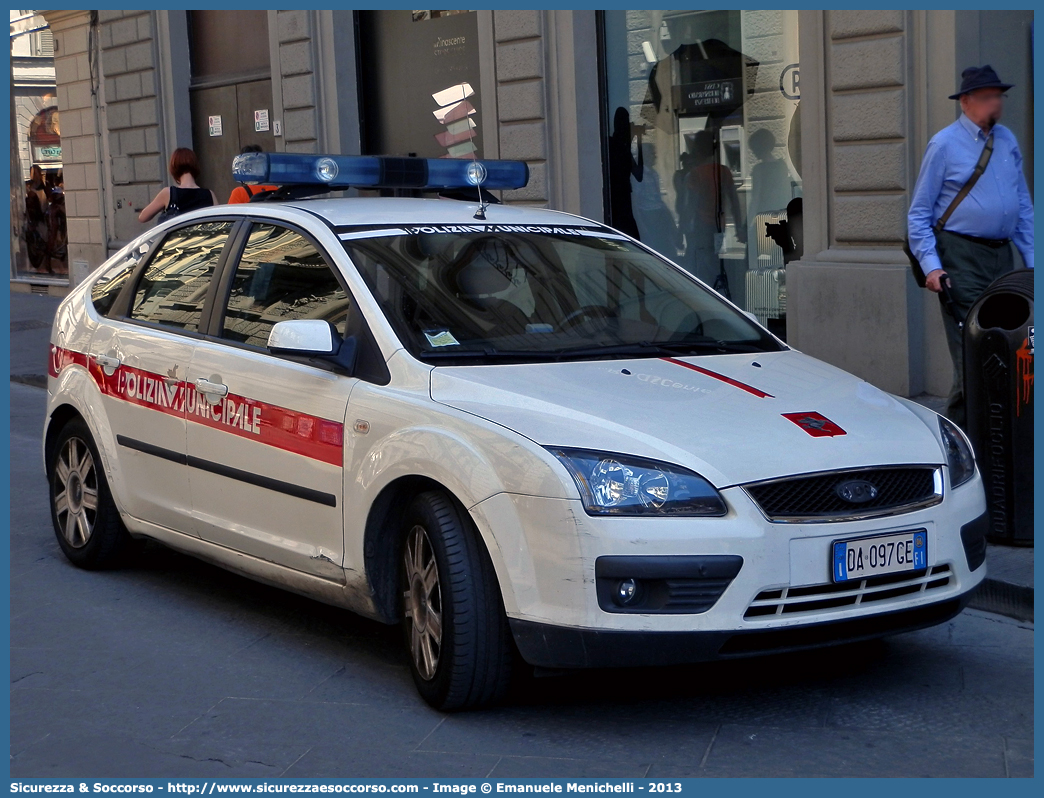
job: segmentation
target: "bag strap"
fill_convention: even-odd
[[[947,221],[955,210],[971,191],[978,180],[984,172],[992,155],[994,145],[993,132],[988,135],[985,145],[971,176],[955,197],[934,226],[936,232],[943,230]]]

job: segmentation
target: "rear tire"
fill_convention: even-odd
[[[450,711],[490,705],[503,697],[511,682],[514,647],[503,606],[497,578],[488,555],[471,524],[452,499],[437,490],[417,495],[406,511],[403,522],[400,570],[404,639],[416,687],[424,699],[437,710]]]
[[[74,564],[85,569],[99,569],[120,565],[136,546],[123,525],[109,489],[95,443],[86,424],[79,418],[69,421],[61,431],[49,456],[48,467],[49,494],[52,520],[58,543],[66,557]]]

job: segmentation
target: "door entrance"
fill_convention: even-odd
[[[268,12],[263,10],[238,10],[234,11],[189,11],[191,66],[190,103],[193,124],[193,146],[201,166],[200,185],[213,190],[221,203],[226,202],[236,185],[231,174],[232,160],[244,146],[255,144],[270,152],[274,150],[271,69],[268,30]]]
[[[275,141],[271,130],[272,98],[272,82],[266,79],[214,87],[193,89],[190,93],[194,148],[201,166],[200,184],[214,191],[220,202],[225,202],[236,185],[231,172],[233,158],[241,152],[242,147],[253,144],[259,145],[267,153],[275,150]],[[256,124],[255,112],[263,112],[262,124]],[[265,126],[269,130],[257,130]]]

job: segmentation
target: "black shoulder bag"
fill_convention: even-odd
[[[178,205],[178,196],[176,192],[180,189],[176,186],[171,186],[168,203],[160,213],[157,220],[157,224],[161,224],[181,213]]]
[[[971,176],[953,199],[950,204],[933,227],[933,232],[937,233],[943,230],[947,221],[955,210],[971,191],[978,180],[984,172],[992,154],[994,145],[992,132],[987,138],[982,152]],[[922,288],[926,287],[926,277],[916,257],[910,247],[909,238],[905,237],[903,246],[903,250],[910,262],[914,278],[918,286]]]

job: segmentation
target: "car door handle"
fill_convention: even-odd
[[[196,386],[199,391],[206,394],[211,394],[222,397],[228,395],[228,388],[225,384],[216,383],[204,378],[200,378],[196,380]]]
[[[103,368],[107,368],[115,370],[121,366],[122,362],[120,358],[101,354],[95,354],[92,358],[96,364]]]

